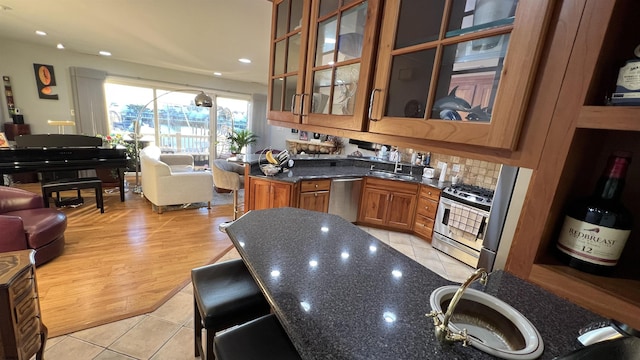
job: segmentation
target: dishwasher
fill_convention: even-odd
[[[337,178],[332,180],[331,184],[328,213],[340,216],[350,222],[356,222],[360,199],[360,195],[362,184],[362,178]]]

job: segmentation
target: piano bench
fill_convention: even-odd
[[[60,201],[60,191],[77,190],[78,198],[81,199],[80,192],[81,189],[94,189],[96,200],[96,206],[103,214],[104,212],[102,182],[99,178],[93,177],[86,178],[60,179],[43,183],[41,187],[45,205],[45,207],[49,207],[49,199],[53,193],[56,193],[58,204]]]

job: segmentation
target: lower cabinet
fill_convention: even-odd
[[[282,182],[260,178],[250,177],[250,183],[249,188],[251,193],[249,206],[249,210],[256,210],[283,207],[296,206],[296,202],[291,200],[295,199],[293,195],[294,191],[294,183]]]
[[[358,218],[358,223],[365,225],[370,225],[405,231],[411,231],[414,223],[419,184],[373,178],[365,178]]]
[[[421,185],[417,203],[416,216],[413,230],[415,234],[428,241],[431,242],[435,218],[439,201],[441,190],[425,185]]]
[[[303,180],[300,184],[300,191],[298,203],[299,208],[321,212],[328,212],[330,192],[331,183],[331,179],[323,179],[321,180]]]
[[[36,354],[38,359],[42,359],[47,335],[47,329],[41,321],[35,273],[35,268],[33,256],[33,250],[22,250],[24,251],[7,252],[0,254],[0,320],[0,359],[30,360]]]

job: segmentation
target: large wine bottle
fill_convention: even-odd
[[[632,229],[632,215],[620,201],[628,166],[631,161],[631,154],[626,152],[616,152],[609,157],[608,163],[599,180],[593,193],[590,197],[574,201],[568,206],[564,223],[557,242],[559,257],[570,266],[586,272],[602,275],[608,275],[617,264]]]

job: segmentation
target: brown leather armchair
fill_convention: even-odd
[[[36,265],[41,265],[62,254],[65,242],[64,235],[67,225],[66,215],[60,211],[55,209],[45,208],[42,196],[22,189],[0,186],[0,228],[3,232],[0,236],[0,252],[14,251],[34,248]]]

